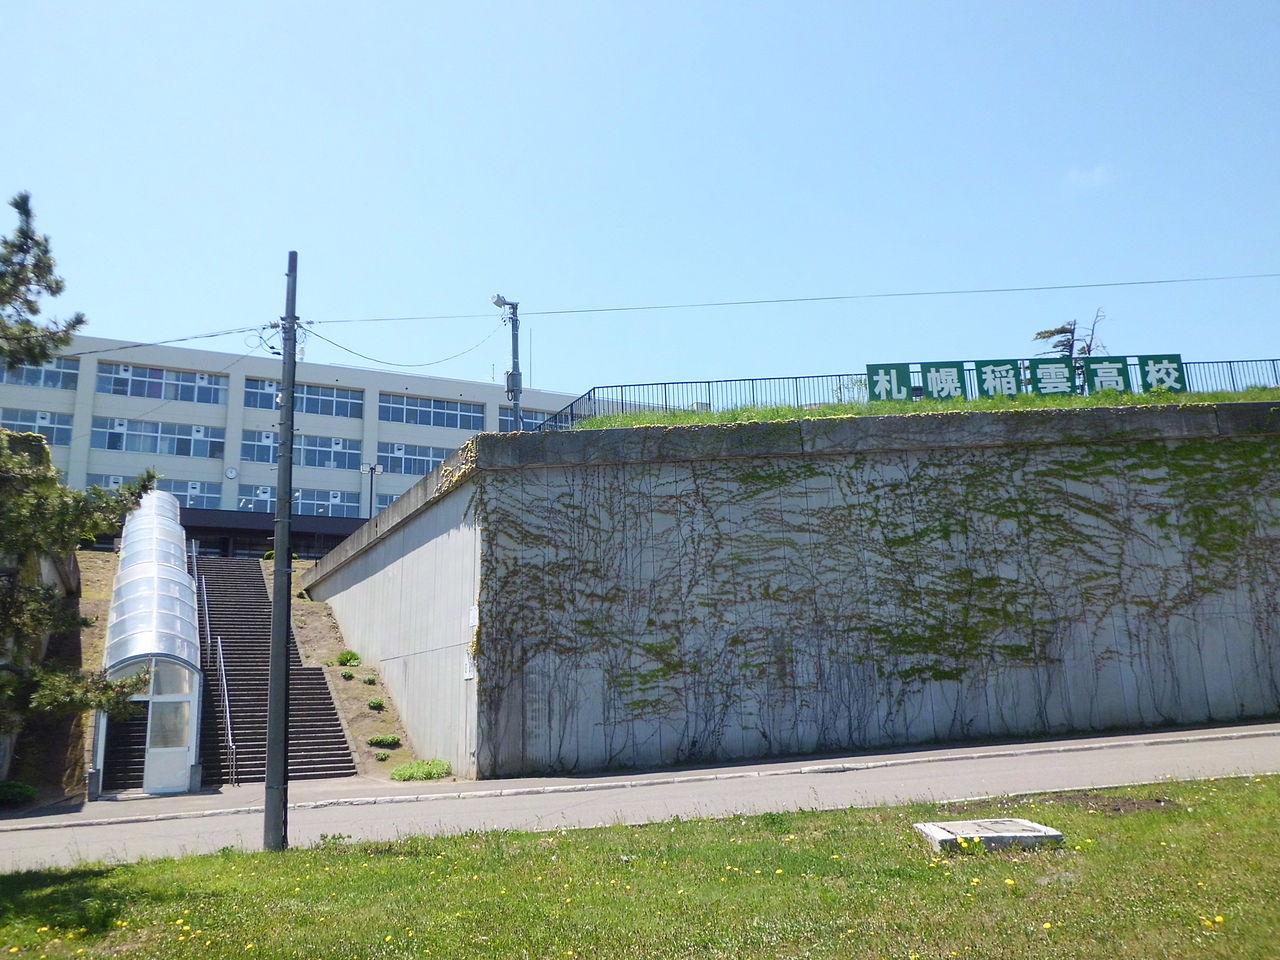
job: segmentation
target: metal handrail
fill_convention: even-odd
[[[224,742],[230,762],[230,783],[238,786],[238,765],[237,748],[234,738],[222,640],[219,634],[216,640],[218,671],[224,717]],[[199,591],[206,641],[210,646],[214,645],[209,626],[206,581],[202,576],[199,580]]]
[[[811,407],[834,403],[867,402],[868,394],[865,371],[811,376],[666,382],[596,386],[531,428],[542,431],[569,429],[580,422],[600,415],[695,410],[727,410],[747,406]],[[1272,359],[1223,361],[1183,361],[1182,366],[1187,390],[1238,392],[1251,386],[1280,387],[1280,358]],[[971,366],[963,372],[968,385],[967,396],[978,396],[977,372]],[[910,374],[915,399],[922,397],[922,374],[918,369]],[[1141,372],[1136,363],[1127,363],[1132,383],[1140,382]],[[956,361],[969,365],[983,361]]]

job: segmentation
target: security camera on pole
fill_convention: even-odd
[[[512,405],[512,415],[516,431],[523,431],[523,422],[520,402],[522,386],[522,380],[519,365],[519,348],[518,343],[519,335],[518,302],[507,301],[501,294],[495,294],[491,299],[494,304],[505,310],[504,319],[510,323],[512,334],[512,366],[506,377],[506,394]]]

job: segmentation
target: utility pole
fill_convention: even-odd
[[[287,285],[285,315],[281,320],[283,366],[276,479],[275,551],[269,671],[264,823],[264,850],[282,851],[288,846],[287,817],[287,792],[289,656],[288,649],[291,603],[291,519],[294,401],[296,370],[296,309],[297,253],[291,250],[288,255]]]
[[[513,419],[516,432],[524,429],[520,402],[521,398],[522,384],[519,363],[519,333],[518,302],[507,301],[501,294],[495,294],[491,299],[494,304],[505,310],[505,319],[510,323],[512,336],[512,366],[506,377],[506,394],[512,404]]]

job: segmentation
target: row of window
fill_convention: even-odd
[[[172,456],[220,459],[224,456],[224,429],[219,427],[161,422],[94,417],[89,445],[95,449],[150,453]]]
[[[112,395],[226,405],[229,378],[225,375],[99,361],[96,392]],[[380,393],[378,411],[380,421],[484,431],[486,406],[482,403]],[[295,412],[359,419],[364,415],[363,390],[331,386],[296,384]],[[75,389],[78,382],[79,359],[56,358],[38,366],[22,365],[2,371],[0,382],[17,385]],[[271,380],[249,378],[245,380],[244,406],[275,411],[279,406],[279,383]],[[523,429],[533,430],[551,416],[551,412],[522,409]],[[499,412],[499,430],[506,433],[515,429],[511,406],[502,406]]]
[[[295,488],[293,492],[293,515],[345,517],[360,517],[360,494],[355,492],[300,488]],[[274,513],[276,509],[276,486],[259,486],[240,484],[238,490],[237,510],[248,512]]]
[[[294,515],[356,517],[360,516],[360,494],[355,492],[302,488],[294,490]],[[220,507],[222,484],[218,482],[162,478],[156,481],[157,488],[173,494],[182,505],[192,508],[216,509]],[[237,509],[244,512],[259,512],[274,513],[276,506],[276,487],[240,484],[238,488]],[[87,474],[86,485],[116,490],[131,478],[115,475]],[[397,498],[393,496],[379,495],[377,508],[381,509]]]
[[[72,438],[72,415],[13,408],[0,408],[0,427],[17,433],[41,433],[51,446],[69,446]]]
[[[339,469],[360,470],[362,441],[353,439],[310,435],[295,435],[294,452],[295,465]],[[242,432],[241,460],[246,462],[275,463],[278,455],[279,436],[276,432],[247,430]]]
[[[115,418],[94,417],[89,445],[94,449],[157,454],[171,456],[221,459],[225,451],[225,429],[220,427]],[[303,434],[295,438],[295,461],[296,465],[336,469],[359,470],[362,464],[362,440]],[[431,472],[456,451],[451,448],[399,443],[378,442],[377,461],[385,472],[421,476]],[[0,427],[17,432],[40,432],[53,446],[69,446],[72,438],[72,415],[14,408],[3,408],[0,412]],[[278,432],[246,430],[242,432],[240,460],[247,462],[274,464],[277,458]],[[502,408],[508,423],[512,422],[510,408]],[[531,411],[525,420],[546,415]]]
[[[78,385],[79,360],[72,358],[54,358],[40,365],[20,365],[0,371],[0,382],[17,385],[62,389],[76,389]]]
[[[404,395],[379,393],[379,419],[383,421],[457,428],[476,431],[484,431],[484,404],[461,401],[450,401]]]
[[[528,431],[535,430],[551,417],[553,429],[568,429],[571,425],[571,419],[568,412],[562,412],[554,414],[552,412],[532,410],[522,407],[521,412],[522,429]],[[513,408],[509,406],[501,406],[499,414],[499,432],[512,432],[516,430]]]
[[[363,390],[338,387],[304,384],[295,384],[294,411],[299,412],[359,419],[363,417]],[[245,386],[244,405],[248,407],[271,410],[279,409],[280,388],[277,381],[247,378]]]
[[[116,363],[99,362],[96,389],[98,393],[154,399],[173,400],[226,405],[229,378],[223,375],[200,372],[181,371]]]
[[[195,508],[216,509],[220,507],[222,483],[212,481],[191,481],[168,478],[161,478],[156,481],[156,488],[171,493],[185,506]],[[117,489],[130,478],[117,475],[89,474],[86,477],[86,486],[98,486],[108,489]]]

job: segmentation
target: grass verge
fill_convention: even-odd
[[[804,408],[791,406],[745,407],[713,411],[658,410],[596,417],[577,423],[574,429],[599,429],[621,427],[724,424],[754,421],[778,421],[830,417],[869,416],[983,412],[1040,409],[1075,409],[1280,400],[1280,389],[1256,387],[1237,392],[1171,393],[1165,391],[1130,395],[1108,390],[1093,396],[1042,396],[1027,394],[1007,397],[943,400],[922,399],[918,401],[874,401],[866,403],[836,403]]]
[[[352,845],[339,838],[282,854],[222,854],[119,866],[30,872],[0,877],[0,950],[23,956],[269,957],[702,958],[741,957],[970,958],[1271,957],[1280,936],[1280,864],[1274,828],[1280,809],[1280,777],[1253,777],[975,803],[766,815],[541,834],[501,832]],[[1060,849],[938,857],[911,830],[913,821],[986,816],[1025,816],[1061,829],[1067,841]]]

